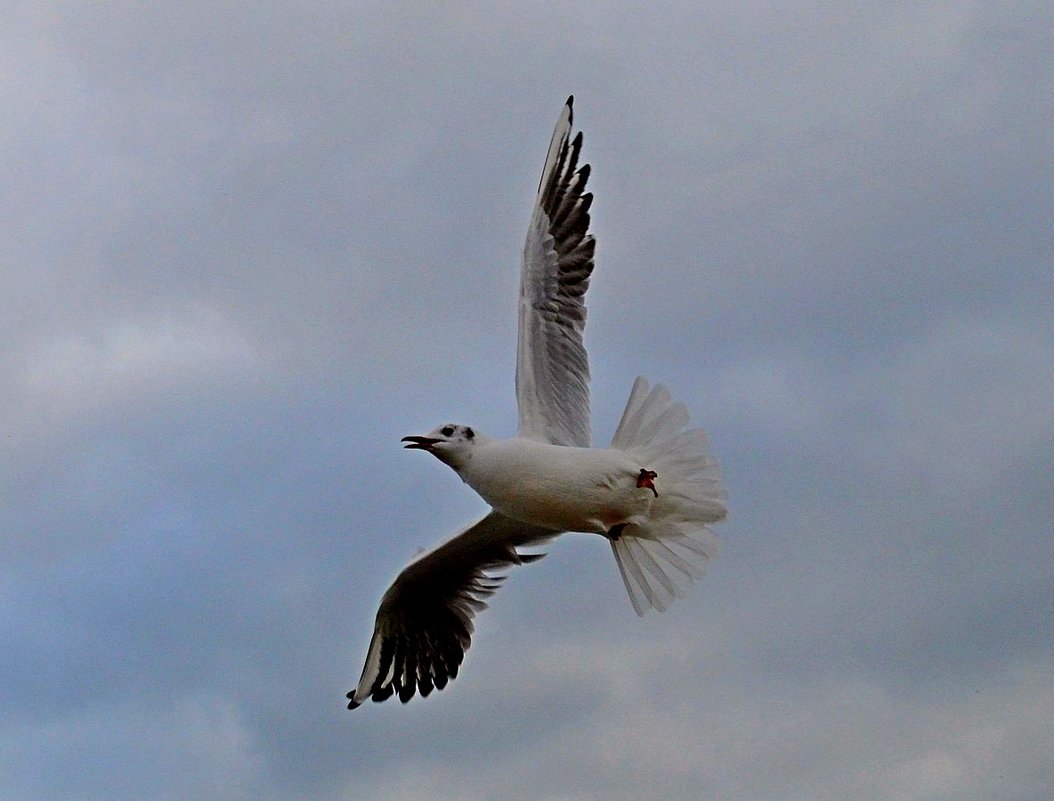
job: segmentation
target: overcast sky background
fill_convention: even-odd
[[[1043,2],[565,4],[230,3],[11,3],[0,14],[0,796],[7,801],[454,799],[813,801],[1048,801],[1054,792],[1054,133],[1054,11]],[[479,623],[462,675],[441,694],[347,711],[343,694],[358,680],[380,595],[409,558],[481,515],[483,503],[434,459],[400,450],[398,438],[453,419],[500,435],[514,432],[515,295],[519,254],[551,129],[569,92],[591,164],[598,260],[588,301],[595,440],[607,443],[637,373],[665,383],[710,433],[729,485],[732,514],[707,577],[665,614],[635,617],[606,542],[583,534],[561,538],[542,562],[514,571]]]

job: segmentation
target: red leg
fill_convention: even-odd
[[[657,473],[654,471],[641,468],[640,472],[637,478],[636,486],[639,488],[646,487],[652,490],[655,496],[658,497],[658,492],[654,485],[654,479],[657,478]]]

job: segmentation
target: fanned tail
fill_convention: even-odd
[[[675,598],[684,594],[694,579],[703,575],[707,562],[717,554],[720,543],[706,524],[722,521],[727,515],[726,494],[722,486],[720,468],[709,452],[708,438],[701,429],[687,429],[688,414],[683,404],[673,401],[668,391],[660,384],[651,389],[645,378],[637,377],[611,446],[634,456],[642,466],[657,473],[655,483],[658,495],[652,505],[649,520],[643,525],[629,524],[612,543],[613,552],[635,611],[641,616],[651,607],[663,612]]]

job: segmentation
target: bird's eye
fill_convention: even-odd
[[[440,433],[444,436],[449,437],[454,433],[454,426],[447,425],[441,429]]]
[[[474,430],[470,427],[466,427],[465,432],[465,436],[470,440],[474,438]]]

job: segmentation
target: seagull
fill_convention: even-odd
[[[709,525],[727,517],[726,495],[704,431],[688,428],[688,411],[663,387],[637,377],[610,448],[591,448],[588,360],[582,337],[587,314],[584,300],[594,265],[595,239],[588,233],[592,195],[584,191],[590,174],[589,164],[578,165],[582,144],[581,131],[572,140],[573,96],[564,105],[549,146],[524,247],[520,279],[516,384],[519,424],[516,438],[496,438],[464,424],[447,423],[426,434],[403,437],[405,448],[426,451],[451,468],[492,507],[488,515],[439,546],[418,556],[401,572],[382,597],[360,682],[347,696],[351,710],[370,699],[379,703],[397,694],[402,703],[444,688],[458,673],[473,632],[473,619],[504,579],[506,568],[539,560],[544,554],[519,549],[544,544],[563,532],[597,533],[608,539],[635,612],[662,611],[698,577],[719,548]]]

